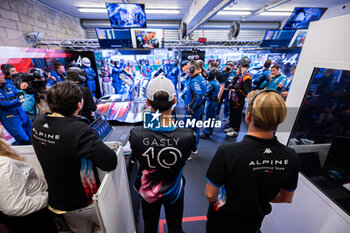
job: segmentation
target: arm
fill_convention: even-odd
[[[201,99],[203,97],[200,86],[200,83],[196,81],[193,81],[190,85],[190,90],[192,93],[192,98],[190,103],[188,107],[193,110],[194,108],[198,106],[199,103],[197,103],[198,99]]]
[[[87,105],[92,112],[96,111],[97,107],[95,103],[90,89],[87,89],[86,95],[86,99]]]
[[[294,191],[291,192],[283,189],[280,189],[280,191],[274,200],[271,201],[271,203],[292,203],[293,198],[294,194]]]
[[[24,177],[20,174],[29,171],[27,164],[22,171],[19,171],[17,166],[11,161],[9,160],[1,163],[0,168],[1,173],[0,178],[0,184],[1,188],[0,195],[0,201],[1,211],[7,215],[12,216],[24,216],[34,212],[38,211],[43,208],[47,205],[47,193],[41,193],[43,188],[42,181],[35,173],[31,167],[28,176],[30,177]],[[26,189],[27,182],[36,183],[35,187],[40,188],[40,194],[32,195],[31,193],[27,194]],[[34,173],[35,175],[30,174]]]
[[[35,109],[34,110],[35,106],[35,99],[34,94],[24,94],[24,102],[22,104],[22,109],[26,112],[33,113]]]
[[[243,88],[237,91],[237,95],[241,98],[245,98],[252,89],[252,83],[251,76],[249,75],[245,75],[247,76],[243,77],[243,81],[242,86]]]
[[[208,203],[213,203],[217,200],[218,196],[218,195],[220,188],[214,186],[208,182],[207,181],[205,192],[207,199],[210,202]]]
[[[220,85],[220,90],[218,96],[218,100],[220,103],[220,100],[224,91],[225,85],[225,83],[221,84]]]
[[[224,150],[223,152],[221,145],[216,152],[216,153],[209,166],[206,176],[207,183],[205,191],[206,196],[209,202],[212,203],[216,202],[219,194],[220,187],[224,185],[226,180],[227,171],[226,167],[226,163],[224,155]]]
[[[102,142],[94,130],[87,126],[86,130],[81,134],[78,140],[77,149],[78,153],[80,157],[84,157],[91,160],[95,166],[105,171],[110,171],[115,169],[117,165],[117,157],[114,151],[107,146],[107,145]]]

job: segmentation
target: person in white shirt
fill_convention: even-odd
[[[3,133],[0,128],[0,212],[0,223],[4,224],[8,229],[10,233],[57,233],[57,228],[52,215],[47,207],[47,198],[48,200],[47,185],[45,179],[38,176],[35,171],[31,166],[24,162],[24,159],[15,152],[3,138]]]

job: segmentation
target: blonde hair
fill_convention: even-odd
[[[285,102],[282,97],[278,93],[274,92],[262,92],[256,96],[255,95],[260,91],[253,91],[248,94],[248,104],[247,111],[251,113],[253,119],[254,127],[265,130],[274,130],[279,124],[283,122],[286,116],[287,111]],[[251,102],[254,96],[255,96],[252,106]]]
[[[22,161],[22,163],[25,159],[16,153],[10,146],[6,140],[2,139],[0,139],[0,156],[3,156],[8,157],[15,160]]]

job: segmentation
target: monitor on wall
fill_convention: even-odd
[[[110,20],[112,28],[145,28],[147,27],[146,22],[146,17],[145,8],[144,4],[128,4],[110,3],[106,3],[107,13],[108,11],[108,16]]]
[[[131,31],[133,42],[133,47],[139,49],[156,49],[161,48],[163,47],[164,31],[163,29],[132,29]]]
[[[298,30],[294,35],[289,45],[290,48],[299,48],[303,47],[306,37],[307,33],[307,30]]]
[[[284,26],[283,30],[292,30],[303,29],[307,29],[312,21],[316,21],[320,19],[327,9],[328,8],[304,8],[299,7],[295,8],[290,17]]]
[[[260,47],[269,48],[285,48],[289,46],[290,42],[293,37],[295,33],[295,31],[293,30],[267,30],[263,40],[260,46]]]
[[[96,32],[99,43],[101,48],[117,48],[121,49],[126,48],[132,48],[132,42],[131,38],[130,31],[129,29],[100,29],[96,28]]]
[[[345,70],[321,68],[315,68],[311,78],[305,95],[301,105],[298,110],[298,114],[291,133],[288,145],[322,144],[331,142],[335,136],[350,136],[350,70]]]

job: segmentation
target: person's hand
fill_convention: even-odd
[[[271,80],[273,77],[273,75],[271,74],[268,79],[269,80]]]
[[[288,91],[284,91],[286,92],[282,92],[281,95],[282,97],[286,98],[288,94]]]
[[[187,111],[188,113],[192,115],[193,113],[194,115],[194,113],[193,109],[188,108]]]
[[[3,130],[3,126],[0,126],[0,139],[4,139],[5,141],[5,134]]]
[[[28,83],[26,82],[22,82],[20,85],[20,89],[22,90],[26,90],[28,87]]]
[[[55,82],[56,82],[56,78],[49,73],[48,74],[48,78]]]

